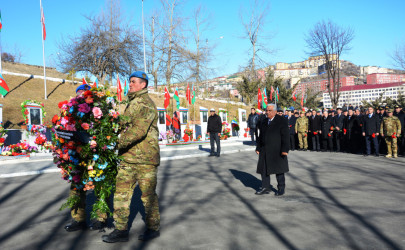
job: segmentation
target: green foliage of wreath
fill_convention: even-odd
[[[35,104],[39,105],[42,111],[42,116],[45,117],[46,115],[45,109],[44,107],[44,103],[29,99],[24,101],[21,104],[21,110],[25,124],[28,124],[28,115],[29,111],[28,111],[26,106],[30,104]]]

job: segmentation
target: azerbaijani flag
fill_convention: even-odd
[[[189,82],[187,85],[186,96],[186,98],[188,103],[191,104],[191,93],[189,85]]]
[[[194,85],[193,83],[192,90],[192,97],[191,104],[193,104],[193,106],[196,100],[195,91]]]
[[[43,40],[46,40],[46,32],[45,23],[45,19],[43,9],[41,5],[41,18],[42,28]]]
[[[279,88],[277,87],[275,95],[275,99],[277,103],[279,100]]]
[[[0,13],[0,33],[2,29],[2,23],[1,14],[1,10]]]
[[[178,89],[176,86],[175,92],[173,97],[176,101],[176,104],[178,110],[180,107],[180,101],[179,96]]]
[[[261,109],[262,96],[260,88],[258,88],[258,109]]]
[[[296,101],[297,97],[295,88],[293,94],[292,92],[292,97],[293,101]]]
[[[82,84],[86,84],[87,85],[88,84],[84,77],[83,76]]]
[[[4,79],[2,75],[0,73],[0,93],[3,97],[4,96],[9,92],[9,88]]]
[[[273,96],[274,90],[273,86],[271,86],[270,97],[271,102],[273,100]]]
[[[267,91],[265,87],[262,94],[262,108],[265,109],[266,109],[267,105]]]
[[[124,96],[128,96],[127,95],[129,91],[129,85],[128,87],[127,83],[125,79],[124,88]]]

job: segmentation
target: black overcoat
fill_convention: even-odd
[[[281,156],[281,153],[284,152],[288,153],[290,145],[289,144],[289,133],[288,122],[284,117],[276,115],[270,125],[268,125],[269,118],[263,119],[261,126],[262,131],[261,131],[257,144],[256,150],[260,152],[259,155],[259,159],[257,167],[257,173],[261,174],[266,170],[266,175],[274,174],[278,174],[285,173],[289,171],[288,162],[287,156]]]

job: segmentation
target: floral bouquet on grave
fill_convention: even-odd
[[[8,130],[4,129],[2,122],[0,122],[0,147],[3,146],[7,137],[7,131]]]
[[[52,120],[54,126],[53,143],[54,147],[53,152],[55,163],[60,170],[63,179],[70,183],[75,190],[93,190],[96,196],[96,200],[91,213],[92,218],[96,218],[98,212],[103,213],[111,213],[107,204],[107,200],[114,191],[119,158],[116,152],[116,144],[118,140],[118,129],[119,115],[116,109],[116,96],[111,93],[105,88],[94,88],[84,92],[80,95],[59,103],[59,107],[61,111],[60,116],[55,115]],[[77,206],[80,198],[75,196],[69,198],[66,203],[60,209]]]

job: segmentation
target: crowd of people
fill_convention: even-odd
[[[405,138],[403,133],[405,124],[405,114],[403,110],[398,104],[393,107],[363,108],[344,107],[334,110],[330,109],[294,110],[289,109],[284,111],[280,109],[277,110],[277,115],[282,116],[288,120],[290,144],[290,150],[312,151],[323,152],[341,152],[357,154],[362,154],[366,156],[373,155],[377,156],[384,155],[389,158],[404,155]],[[248,118],[248,124],[252,141],[257,138],[258,124],[265,118],[265,114],[257,114],[253,107]]]

